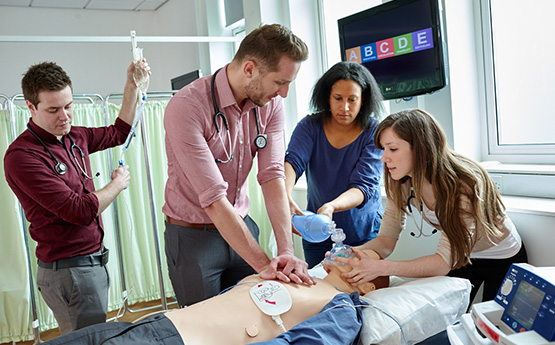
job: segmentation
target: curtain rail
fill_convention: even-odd
[[[0,35],[0,42],[13,42],[17,43],[28,42],[66,43],[130,43],[131,39],[130,36],[16,36]],[[241,39],[237,37],[224,37],[220,36],[216,37],[206,36],[137,36],[135,40],[139,43],[203,43],[224,42],[232,43],[239,42]]]

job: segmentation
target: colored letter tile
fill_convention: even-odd
[[[354,62],[361,63],[361,54],[360,47],[353,47],[355,48],[347,49],[346,52],[346,60],[349,62]]]
[[[434,47],[433,44],[433,39],[432,32],[431,28],[413,32],[412,35],[413,44],[414,48],[414,52],[418,52],[417,51],[429,49]]]
[[[376,42],[377,51],[378,57],[378,59],[382,59],[392,57],[395,55],[393,38],[388,39]]]
[[[363,63],[376,60],[378,59],[376,48],[376,43],[372,43],[360,47],[362,56],[362,61]]]
[[[413,52],[413,43],[412,36],[411,33],[399,36],[393,38],[395,46],[395,55],[398,55],[405,54]]]

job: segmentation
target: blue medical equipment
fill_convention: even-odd
[[[299,231],[305,240],[312,243],[319,243],[329,238],[336,226],[334,222],[327,216],[322,214],[315,214],[312,212],[304,210],[302,215],[292,215],[292,221],[297,231]]]
[[[301,234],[303,238],[309,242],[314,243],[325,241],[330,237],[334,244],[327,258],[324,259],[324,264],[328,264],[343,265],[341,263],[334,261],[334,258],[341,257],[350,258],[354,253],[349,245],[344,244],[343,242],[347,237],[341,228],[337,228],[335,222],[331,220],[328,216],[321,214],[315,214],[312,212],[304,210],[304,215],[292,215],[292,221],[295,227]]]
[[[464,314],[462,320],[462,325],[467,334],[474,344],[533,345],[555,344],[555,267],[537,267],[527,264],[512,264],[494,300],[475,304],[472,306],[470,315]],[[482,336],[474,334],[476,329],[480,332]]]

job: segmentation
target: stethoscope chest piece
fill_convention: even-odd
[[[266,134],[258,134],[255,139],[254,141],[255,145],[258,149],[262,149],[266,147],[267,143],[267,138]]]
[[[64,175],[67,171],[67,165],[63,163],[57,163],[55,166],[55,171],[60,175]]]

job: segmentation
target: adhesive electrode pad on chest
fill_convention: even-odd
[[[277,324],[281,327],[283,331],[286,331],[279,316],[290,310],[292,306],[292,300],[290,295],[286,288],[280,283],[276,281],[264,281],[257,284],[250,289],[250,295],[254,302],[262,312],[272,317]]]

